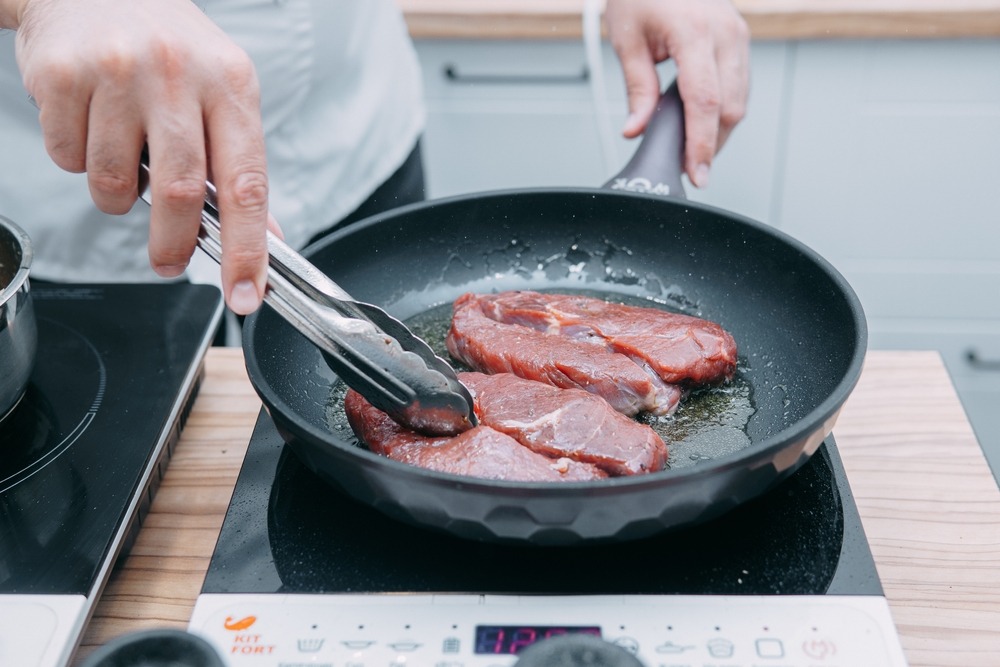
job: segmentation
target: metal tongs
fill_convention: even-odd
[[[454,369],[402,323],[376,306],[355,300],[325,274],[268,230],[269,264],[264,302],[319,348],[326,361],[345,383],[403,426],[428,435],[453,435],[477,425],[471,393],[458,379]],[[222,257],[221,232],[215,186],[207,180],[198,246],[218,263]],[[144,151],[140,165],[139,197],[151,205],[148,155]]]

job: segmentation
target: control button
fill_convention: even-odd
[[[802,650],[808,657],[819,660],[824,660],[832,657],[836,655],[836,645],[832,640],[824,639],[811,639],[803,642]]]
[[[324,643],[324,638],[303,638],[297,640],[297,647],[299,652],[304,653],[311,653],[320,652]]]
[[[0,607],[0,665],[31,665],[42,664],[45,653],[58,627],[57,612],[47,605],[27,602],[23,603],[14,602]]]
[[[655,652],[663,654],[679,654],[689,650],[693,650],[696,646],[692,645],[680,645],[670,641],[668,641],[655,647]]]
[[[403,652],[411,652],[423,645],[411,640],[402,640],[388,644],[389,648],[396,651]]]
[[[363,650],[375,644],[375,641],[367,640],[345,640],[340,643],[350,650]]]
[[[783,644],[781,640],[777,638],[758,638],[756,641],[756,647],[757,655],[762,658],[783,658],[785,654]]]
[[[733,643],[729,640],[724,638],[715,638],[708,641],[706,646],[711,657],[720,658],[729,658],[733,656],[735,647]]]
[[[633,655],[637,655],[639,650],[639,642],[634,638],[625,636],[627,637],[621,637],[611,640],[609,642],[626,650]]]
[[[448,637],[443,640],[442,647],[442,653],[448,654],[455,653],[459,653],[461,644],[460,639],[456,637]]]

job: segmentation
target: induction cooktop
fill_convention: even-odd
[[[574,633],[593,634],[636,655],[644,665],[880,665],[898,667],[906,664],[851,491],[832,435],[803,467],[766,494],[708,523],[630,542],[567,547],[506,546],[468,540],[401,523],[337,491],[312,473],[283,441],[269,415],[261,411],[189,629],[209,639],[230,665],[426,665],[430,667],[513,666],[522,650],[547,638]]]
[[[183,284],[106,285],[65,285],[33,283],[31,294],[38,325],[38,352],[28,389],[18,406],[0,424],[0,622],[0,665],[57,667],[68,663],[116,559],[128,550],[146,513],[198,389],[204,357],[222,317],[222,295],[215,286]]]
[[[709,523],[636,541],[563,548],[505,546],[462,539],[401,523],[336,491],[306,468],[283,442],[269,416],[261,412],[203,588],[203,593],[376,593],[409,592],[579,594],[724,594],[729,595],[882,594],[871,553],[832,436],[800,470],[767,494]]]

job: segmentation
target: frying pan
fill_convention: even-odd
[[[28,277],[32,256],[31,244],[27,234],[10,220],[0,216],[0,422],[4,419],[20,401],[26,390],[35,360],[37,341],[37,328]]]
[[[712,519],[773,487],[805,463],[833,428],[837,415],[859,378],[867,343],[867,328],[861,304],[846,280],[816,252],[778,230],[742,216],[686,200],[681,189],[682,109],[675,88],[670,89],[630,164],[604,187],[506,190],[427,201],[368,218],[306,249],[303,254],[358,299],[381,305],[398,318],[412,322],[445,308],[462,293],[522,289],[586,292],[668,308],[716,321],[733,334],[741,352],[737,380],[744,387],[753,412],[740,427],[746,443],[735,450],[722,448],[711,437],[688,447],[667,442],[674,451],[670,469],[640,476],[555,484],[487,480],[434,472],[386,459],[361,447],[339,417],[339,383],[314,347],[273,312],[263,308],[245,321],[244,350],[249,377],[281,435],[305,465],[331,485],[401,521],[475,540],[532,545],[563,545],[630,540]]]

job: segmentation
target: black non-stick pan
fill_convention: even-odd
[[[534,189],[483,193],[421,203],[361,221],[303,252],[356,298],[382,306],[440,347],[450,303],[462,293],[519,289],[575,291],[680,311],[717,322],[733,334],[740,349],[738,375],[732,386],[692,396],[667,427],[671,469],[646,475],[589,482],[543,484],[486,480],[434,472],[389,460],[359,446],[341,412],[342,384],[329,370],[315,347],[268,308],[246,319],[243,342],[250,379],[286,442],[309,468],[335,487],[403,521],[477,540],[546,545],[633,539],[711,519],[764,492],[801,466],[831,431],[839,411],[859,378],[868,339],[862,307],[845,279],[814,251],[772,227],[734,214],[685,200],[679,190],[679,146],[650,150],[653,129],[638,150],[673,164],[669,181],[645,176],[635,161],[605,188]],[[649,183],[659,193],[662,182],[672,182],[668,196],[613,189],[609,185]],[[659,115],[656,123],[680,122],[679,99]]]

